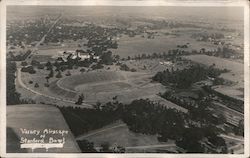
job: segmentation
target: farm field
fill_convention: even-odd
[[[200,48],[204,48],[207,50],[213,50],[217,48],[218,47],[210,43],[204,42],[197,42],[195,39],[191,38],[189,34],[185,35],[175,36],[166,36],[161,34],[160,36],[157,36],[153,39],[149,39],[138,36],[133,37],[123,36],[118,40],[118,49],[112,49],[113,53],[125,58],[129,56],[132,57],[136,55],[147,54],[159,53],[166,52],[171,49],[177,49],[177,45],[182,45],[187,43],[187,40],[190,44],[190,47],[183,50],[187,50],[192,51],[193,49],[198,50],[202,49]]]
[[[47,151],[50,152],[54,152],[63,153],[72,152],[76,153],[81,151],[80,150],[72,134],[59,109],[55,107],[50,105],[38,104],[24,104],[20,105],[7,106],[7,130],[9,131],[7,137],[8,141],[7,148],[7,152],[31,152],[31,149],[27,150],[20,149],[20,137],[24,136],[19,128],[28,129],[33,129],[42,130],[46,129],[63,130],[67,130],[69,133],[65,137],[66,141],[63,148],[52,148]],[[34,152],[46,152],[46,149],[35,149]],[[26,138],[31,139],[35,136],[33,135],[25,135]],[[59,136],[55,136],[49,135],[55,138],[59,138]],[[39,137],[35,138],[39,140]]]
[[[223,94],[228,95],[235,98],[243,100],[244,98],[244,90],[243,92],[244,86],[244,64],[228,60],[216,57],[204,55],[192,55],[188,56],[184,56],[185,59],[188,59],[198,63],[203,64],[209,66],[215,64],[215,67],[221,69],[226,69],[230,70],[230,72],[224,73],[219,76],[223,78],[226,80],[232,81],[235,83],[231,86],[217,86],[213,87],[214,89]]]

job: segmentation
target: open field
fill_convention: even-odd
[[[188,56],[184,56],[184,58],[191,60],[195,62],[209,66],[215,64],[215,67],[221,69],[226,69],[231,70],[231,73],[234,73],[237,80],[243,79],[242,76],[237,76],[236,74],[240,74],[242,75],[244,69],[244,65],[240,63],[217,57],[204,55],[190,55]],[[233,79],[235,79],[234,77]]]
[[[78,145],[75,141],[73,136],[59,109],[53,106],[40,104],[23,104],[20,105],[7,106],[7,152],[31,152],[30,148],[29,150],[24,150],[20,148],[20,137],[24,137],[28,139],[33,139],[34,135],[27,135],[22,133],[20,129],[38,130],[42,131],[46,129],[62,130],[66,130],[70,133],[64,136],[66,141],[63,148],[50,148],[47,152],[53,152],[64,153],[71,152],[75,153],[76,152],[80,152]],[[35,149],[34,152],[46,152],[46,149]],[[60,136],[50,134],[51,137],[59,139]],[[34,137],[39,140],[39,135]]]
[[[64,87],[71,90],[75,90],[76,87],[80,85],[85,84],[95,83],[109,81],[120,81],[125,80],[125,76],[122,73],[110,71],[101,71],[99,72],[90,72],[77,75],[67,77],[60,80],[59,80],[58,84],[60,87]]]
[[[176,151],[176,146],[174,142],[175,141],[170,140],[167,142],[162,143],[158,141],[157,136],[155,135],[148,135],[137,133],[131,132],[128,128],[126,124],[122,123],[115,123],[113,124],[91,132],[78,138],[78,140],[83,139],[85,139],[94,143],[97,148],[101,146],[101,144],[108,142],[109,143],[111,147],[120,146],[125,147],[127,153],[128,152],[144,152],[148,151],[155,152],[159,149],[167,151],[168,150],[172,151]]]
[[[141,72],[136,72],[114,71],[102,71],[100,72],[89,72],[77,75],[73,75],[69,77],[61,79],[57,83],[60,88],[65,90],[80,93],[78,94],[84,93],[85,101],[90,102],[97,102],[95,101],[105,102],[110,101],[115,95],[120,102],[128,103],[135,99],[143,98],[163,92],[166,90],[160,83],[151,83],[150,74]],[[66,97],[65,93],[62,95]]]
[[[50,86],[48,87],[43,86],[46,82],[45,77],[49,72],[46,70],[39,70],[34,74],[20,72],[21,74],[22,80],[27,87],[35,91],[39,94],[45,94],[50,96],[51,98],[46,99],[40,95],[29,94],[32,92],[23,90],[21,87],[17,89],[22,93],[25,98],[29,98],[28,95],[34,96],[33,99],[39,103],[39,102],[55,104],[61,100],[67,100],[68,106],[73,106],[77,99],[80,94],[84,94],[84,100],[86,103],[95,104],[97,101],[102,102],[106,102],[111,101],[113,97],[117,96],[117,101],[125,103],[129,103],[135,99],[148,98],[153,101],[159,102],[163,105],[169,108],[174,108],[183,112],[187,112],[187,110],[180,107],[159,97],[156,94],[165,92],[165,88],[162,84],[158,83],[152,83],[151,80],[152,75],[158,71],[163,70],[170,66],[160,65],[158,60],[143,60],[139,61],[135,61],[130,64],[126,63],[131,67],[141,67],[145,64],[148,65],[152,65],[146,69],[136,72],[123,71],[117,70],[117,66],[113,65],[109,71],[105,70],[98,70],[82,73],[79,74],[79,69],[75,69],[71,70],[72,76],[65,76],[63,71],[63,78],[60,79],[54,78],[49,79]],[[39,84],[39,87],[34,87],[35,82]],[[65,103],[61,102],[60,105],[65,107]],[[33,80],[32,84],[28,83]],[[57,100],[52,99],[57,97]]]
[[[123,35],[118,41],[118,49],[111,50],[113,51],[113,53],[125,58],[129,56],[132,57],[136,55],[147,54],[159,53],[166,52],[171,49],[177,49],[177,45],[182,45],[187,43],[188,42],[190,43],[190,47],[184,50],[188,50],[191,51],[192,49],[199,50],[202,48],[206,48],[206,50],[213,50],[217,48],[216,46],[210,43],[204,42],[198,42],[194,39],[189,37],[191,36],[190,35],[172,36],[166,36],[161,34],[160,36],[156,36],[154,39],[150,39],[139,37],[141,36],[130,37]]]
[[[130,84],[123,82],[111,82],[113,83],[99,84],[93,84],[90,86],[81,85],[76,87],[75,89],[78,91],[83,91],[83,92],[85,91],[90,92],[88,91],[99,92],[104,92],[117,91],[131,88],[132,86]]]
[[[214,89],[223,94],[242,100],[244,99],[244,90],[243,92],[244,86],[244,64],[216,57],[204,55],[192,55],[188,56],[184,56],[184,58],[191,60],[195,62],[209,66],[215,64],[215,67],[221,69],[227,69],[231,71],[220,75],[220,77],[224,78],[226,80],[232,81],[235,83],[231,86],[217,86],[213,87]]]

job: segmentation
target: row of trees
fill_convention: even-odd
[[[215,40],[224,38],[224,34],[220,33],[211,33],[204,32],[200,33],[194,33],[190,36],[193,38],[197,39],[197,41],[204,41]]]
[[[224,58],[232,58],[243,59],[244,55],[243,53],[239,53],[239,52],[231,48],[228,47],[230,46],[225,46],[221,47],[218,47],[217,50],[213,51],[207,50],[204,48],[203,47],[200,51],[200,53],[205,54],[210,56],[214,56]]]
[[[6,77],[7,87],[6,85],[7,91],[7,104],[10,105],[15,104],[19,104],[20,102],[20,93],[16,92],[15,81],[15,77],[16,79],[15,73],[17,69],[16,67],[16,63],[14,62],[13,62],[7,60],[7,66],[6,64],[7,69],[6,71],[6,75],[7,79]]]
[[[156,53],[148,54],[144,54],[146,53],[136,55],[133,57],[128,56],[127,59],[127,60],[136,59],[134,60],[149,59],[159,59],[157,58],[164,59],[169,59],[169,60],[177,58],[183,55],[198,54],[198,51],[194,51],[190,52],[186,50],[178,49],[170,49],[172,50],[168,50],[168,52]]]
[[[16,63],[12,61],[8,60],[7,59],[6,70],[6,82],[7,101],[7,105],[22,104],[33,103],[35,102],[31,99],[21,99],[21,94],[16,91],[16,87],[15,82],[16,75],[15,74],[17,70]]]

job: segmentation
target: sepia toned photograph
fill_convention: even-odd
[[[89,153],[101,154],[110,153],[119,155],[128,153],[147,154],[147,153],[176,155],[181,154],[194,154],[245,155],[249,132],[245,133],[250,120],[247,112],[249,94],[247,77],[249,59],[246,59],[246,45],[249,35],[246,35],[245,9],[250,6],[238,5],[197,5],[142,5],[137,5],[122,3],[118,5],[62,5],[58,4],[48,5],[6,5],[6,35],[4,56],[6,84],[5,88],[6,94],[6,113],[0,113],[6,116],[6,126],[1,126],[6,132],[6,154],[39,153],[67,153],[83,155]]]

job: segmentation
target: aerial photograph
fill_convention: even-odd
[[[185,153],[220,154],[244,154],[244,7],[236,6],[138,6],[73,6],[27,5],[7,5],[6,23],[6,153],[162,153],[181,154]]]

